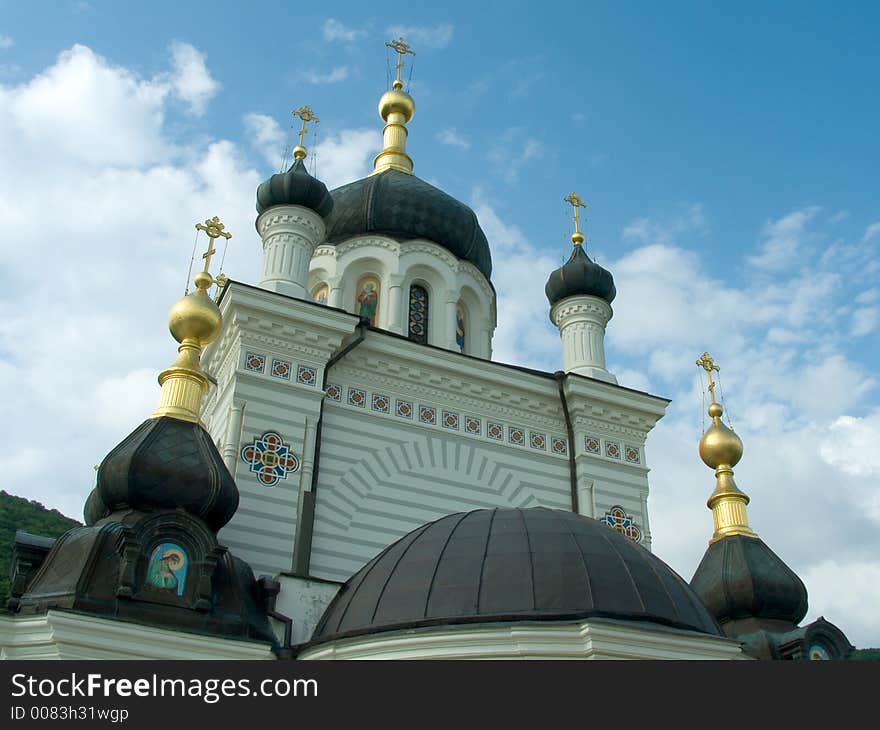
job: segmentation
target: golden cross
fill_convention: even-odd
[[[221,236],[228,240],[232,237],[232,234],[225,231],[225,225],[219,221],[219,217],[215,216],[211,219],[206,219],[204,224],[196,224],[196,229],[205,231],[209,238],[208,251],[202,256],[205,261],[204,272],[208,273],[211,258],[216,251],[213,247],[214,241]]]
[[[575,233],[580,233],[579,224],[579,209],[582,208],[586,209],[587,205],[579,196],[576,192],[572,192],[563,199],[565,202],[569,202],[573,207],[574,213]]]
[[[388,41],[384,44],[398,53],[398,60],[396,68],[397,72],[397,77],[392,86],[397,90],[402,89],[403,85],[401,78],[401,74],[403,67],[403,56],[406,54],[416,55],[410,46],[401,37],[396,40]]]
[[[300,109],[295,109],[291,112],[294,117],[299,117],[302,121],[302,126],[299,135],[299,145],[303,147],[308,122],[318,123],[320,120],[313,112],[310,107],[306,105],[301,107]]]
[[[715,396],[714,392],[715,384],[712,375],[712,371],[720,372],[720,366],[718,366],[708,352],[704,352],[695,364],[703,368],[707,372],[709,384],[707,389],[710,391],[712,402],[715,403]]]

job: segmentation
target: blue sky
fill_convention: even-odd
[[[587,202],[588,252],[614,273],[618,292],[606,342],[609,365],[623,384],[673,398],[668,415],[648,438],[654,550],[690,578],[712,528],[704,503],[714,480],[695,455],[701,420],[695,358],[707,348],[721,361],[727,405],[747,449],[736,479],[753,500],[750,513],[756,530],[804,578],[811,595],[810,619],[824,613],[861,646],[880,646],[880,582],[878,326],[880,322],[880,145],[876,139],[879,6],[874,3],[613,3],[408,6],[388,14],[360,3],[334,3],[331,10],[286,3],[186,3],[0,2],[0,286],[0,396],[22,420],[8,428],[2,487],[77,514],[94,478],[91,467],[153,408],[156,374],[174,355],[163,319],[183,286],[194,221],[219,213],[234,233],[225,270],[233,279],[257,281],[260,245],[252,224],[255,185],[279,167],[282,149],[292,141],[290,108],[309,103],[322,119],[309,143],[317,175],[334,186],[365,174],[379,143],[378,101],[393,62],[382,43],[401,31],[416,50],[411,89],[417,105],[408,143],[417,174],[474,207],[492,244],[499,304],[496,358],[555,371],[561,364],[558,336],[548,320],[542,282],[569,252],[566,193],[576,189]]]

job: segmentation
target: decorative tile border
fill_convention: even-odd
[[[362,408],[366,408],[366,391],[358,388],[349,387],[348,392],[348,403],[351,405]]]
[[[590,434],[585,434],[584,446],[586,453],[605,457],[611,459],[620,460],[622,459],[631,464],[642,465],[640,447],[627,444],[622,444],[618,441],[610,439],[603,439],[598,436]],[[602,447],[604,441],[604,453]]]
[[[465,416],[465,430],[468,434],[475,435],[482,435],[482,424],[481,419],[470,416]]]
[[[530,444],[531,448],[541,450],[546,450],[546,434],[541,433],[530,432]]]
[[[503,434],[504,432],[502,424],[495,422],[489,422],[487,425],[487,436],[494,440],[503,440]]]
[[[419,422],[430,425],[436,425],[437,421],[436,414],[436,408],[425,406],[420,406],[419,411]]]
[[[605,440],[605,455],[610,458],[620,459],[620,447],[619,443],[613,441],[609,441]]]
[[[271,376],[288,380],[290,379],[292,367],[289,361],[278,359],[272,359]]]
[[[249,371],[263,373],[265,370],[266,356],[258,353],[246,352],[245,361],[245,369]]]
[[[519,446],[525,446],[525,433],[523,428],[512,426],[508,426],[508,441],[513,444]]]
[[[337,402],[341,402],[342,390],[341,386],[337,384],[329,384],[326,392],[328,399],[330,399]]]
[[[280,434],[274,431],[267,431],[259,437],[255,437],[253,442],[244,446],[240,453],[242,460],[249,465],[251,472],[256,474],[260,483],[267,487],[275,486],[281,479],[286,479],[288,474],[298,471],[300,464],[299,458],[291,452],[289,445],[284,443]]]
[[[555,436],[552,440],[552,449],[553,453],[559,454],[564,456],[568,454],[568,450],[567,441],[561,438],[555,438]]]
[[[452,430],[459,430],[459,417],[457,413],[447,411],[443,411],[442,416],[442,427]]]
[[[625,447],[625,460],[630,463],[640,464],[640,453],[638,448],[627,445]]]
[[[390,399],[387,395],[376,393],[372,394],[371,409],[374,411],[386,414],[390,412]]]
[[[588,453],[599,454],[601,453],[600,446],[600,440],[596,437],[587,435],[585,438],[585,451]]]
[[[396,407],[395,412],[398,417],[412,419],[414,410],[413,407],[413,403],[410,401],[398,399],[396,402]]]
[[[308,366],[300,365],[297,370],[297,382],[305,385],[314,386],[316,383],[316,378],[317,372],[316,368]]]

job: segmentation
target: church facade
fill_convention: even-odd
[[[585,254],[577,194],[567,196],[575,214],[571,258],[547,279],[548,315],[560,331],[562,370],[546,373],[490,360],[497,314],[490,248],[473,210],[415,176],[405,142],[416,105],[399,80],[407,45],[394,40],[399,77],[379,102],[385,138],[370,175],[331,192],[305,169],[304,131],[315,115],[306,107],[296,111],[304,125],[291,167],[258,188],[256,228],[263,244],[263,274],[257,283],[213,279],[209,271],[213,240],[226,234],[216,218],[200,226],[210,238],[205,268],[196,278],[196,290],[175,305],[169,321],[181,355],[162,376],[159,409],[104,459],[85,511],[87,525],[51,542],[20,534],[13,562],[13,597],[0,621],[0,650],[5,658],[89,657],[260,658],[801,658],[814,650],[836,658],[851,650],[845,636],[829,622],[798,628],[807,606],[804,585],[747,527],[745,495],[731,487],[735,450],[718,411],[707,434],[704,461],[715,469],[719,486],[710,501],[717,532],[691,586],[651,553],[646,440],[669,401],[620,386],[605,365],[604,336],[616,294],[612,275]],[[217,283],[216,301],[206,293]]]

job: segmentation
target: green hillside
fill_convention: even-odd
[[[59,536],[68,530],[81,524],[75,520],[66,517],[56,510],[47,509],[40,503],[12,495],[0,490],[0,608],[4,607],[8,598],[10,561],[15,532],[20,529],[33,534],[51,537]]]

